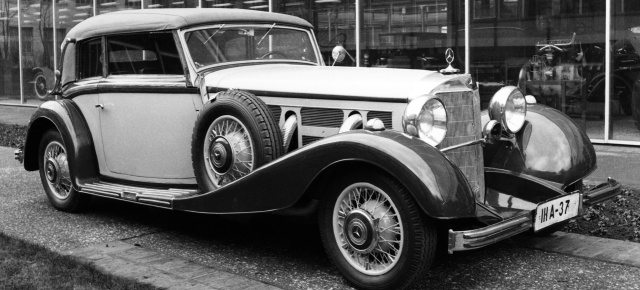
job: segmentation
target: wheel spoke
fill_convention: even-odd
[[[398,228],[400,227],[397,227],[401,225],[398,223],[391,225],[387,227],[381,228],[379,228],[380,232],[382,232],[386,231],[390,228],[394,227]]]

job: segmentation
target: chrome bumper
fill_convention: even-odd
[[[471,250],[483,247],[497,242],[526,231],[533,228],[533,215],[534,211],[526,211],[521,214],[494,224],[478,229],[463,231],[454,231],[450,229],[448,235],[448,252]],[[582,205],[589,206],[602,202],[612,198],[621,193],[621,187],[620,183],[609,177],[607,182],[601,184],[582,194]]]
[[[449,230],[448,239],[448,251],[450,254],[456,251],[460,251],[471,250],[483,247],[505,239],[528,230],[533,227],[532,211],[528,211],[525,213],[514,217],[491,225],[483,228],[464,231],[457,231]]]
[[[24,158],[24,154],[22,149],[16,149],[14,152],[14,158],[20,162],[21,163],[23,162]]]
[[[607,182],[601,184],[588,191],[583,194],[583,205],[589,206],[606,201],[618,195],[622,192],[621,189],[621,184],[615,180],[613,178],[609,177]]]

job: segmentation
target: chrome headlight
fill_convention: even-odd
[[[511,134],[517,133],[522,127],[524,123],[526,115],[527,103],[525,98],[521,91],[516,86],[505,86],[495,93],[490,102],[488,111],[491,119],[500,122],[504,130]]]
[[[436,146],[442,142],[446,135],[447,129],[447,112],[442,102],[438,99],[434,97],[425,96],[417,98],[410,102],[405,111],[402,122],[403,126],[405,132],[413,136],[417,137],[431,145]]]

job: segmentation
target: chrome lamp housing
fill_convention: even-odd
[[[433,96],[421,96],[411,101],[405,110],[402,121],[404,132],[412,136],[417,137],[434,147],[440,144],[446,136],[447,128],[447,112],[444,105],[441,100]]]
[[[523,127],[525,120],[527,108],[527,103],[524,95],[516,86],[505,86],[495,93],[490,102],[488,110],[490,119],[498,121],[501,125],[503,129],[507,134],[512,135],[518,132]]]

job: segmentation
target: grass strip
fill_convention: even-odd
[[[22,125],[10,124],[4,124],[0,123],[0,146],[18,148],[23,145],[23,144],[26,139],[27,127]]]
[[[34,244],[0,233],[0,289],[142,289],[159,289],[150,285],[137,282],[133,280],[103,273],[92,265],[69,256],[62,255],[49,250],[42,246]]]
[[[563,231],[581,234],[634,242],[640,242],[640,189],[630,188],[624,188],[622,194],[606,202],[594,205],[586,208],[582,215],[577,217],[572,220],[564,227]]]

